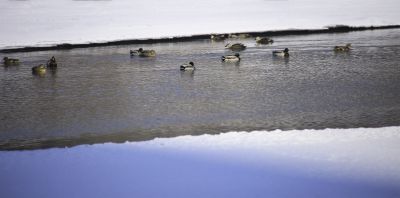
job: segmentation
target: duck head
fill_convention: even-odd
[[[190,65],[193,66],[194,66],[194,63],[193,62],[189,62]]]
[[[6,61],[8,60],[8,57],[4,57],[3,60]]]
[[[239,58],[240,56],[240,54],[239,53],[235,53],[235,56]]]
[[[284,50],[285,53],[288,53],[289,51],[288,47],[287,49],[286,47]]]
[[[143,48],[139,48],[138,51],[139,52],[143,52]]]

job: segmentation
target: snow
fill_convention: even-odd
[[[399,24],[400,15],[397,9],[400,5],[399,0],[355,0],[351,1],[343,0],[241,0],[170,0],[166,1],[148,0],[144,1],[134,0],[111,0],[107,1],[89,0],[30,0],[18,1],[0,0],[0,28],[0,48],[33,45],[44,45],[64,43],[79,43],[109,41],[125,39],[157,38],[164,37],[200,34],[276,30],[288,29],[321,28],[328,25],[344,24],[358,26]]]
[[[83,145],[71,148],[51,149],[44,150],[0,152],[0,193],[5,197],[264,197],[268,196],[275,197],[400,197],[400,158],[398,154],[400,147],[400,127],[377,128],[274,131],[232,132],[215,135],[183,136],[172,138],[159,138],[149,141],[118,144],[111,143],[91,145]]]

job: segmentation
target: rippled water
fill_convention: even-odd
[[[214,43],[208,40],[178,43],[124,46],[10,54],[0,55],[21,58],[21,65],[0,68],[1,91],[0,96],[0,149],[21,148],[38,148],[99,142],[139,140],[188,134],[219,133],[232,130],[330,128],[378,127],[400,124],[400,30],[381,30],[349,33],[275,37],[274,45],[261,46],[256,45],[253,39],[234,40]],[[220,61],[221,55],[231,53],[223,47],[228,42],[242,42],[249,47],[241,53],[242,61],[238,64],[225,64]],[[48,72],[44,77],[31,75],[31,67],[43,63],[53,55],[58,59],[59,67],[56,72]],[[157,50],[157,58],[130,58],[128,50],[140,47]],[[337,44],[353,43],[354,50],[348,53],[334,53],[332,47]],[[274,58],[271,54],[273,49],[290,48],[290,58]],[[193,60],[197,69],[192,73],[179,71],[179,65]]]

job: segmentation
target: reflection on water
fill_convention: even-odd
[[[253,38],[236,40],[246,45],[247,49],[239,53],[242,59],[240,63],[232,64],[221,62],[221,56],[233,53],[223,47],[230,41],[220,42],[213,42],[206,40],[192,42],[95,48],[11,54],[21,59],[20,66],[6,67],[0,71],[1,92],[0,97],[0,149],[21,148],[34,148],[73,145],[87,143],[149,139],[160,136],[165,137],[188,134],[216,133],[233,130],[326,128],[375,127],[400,124],[400,72],[399,68],[400,30],[382,30],[336,34],[276,37],[273,45],[256,45]],[[54,55],[57,59],[60,65],[55,71],[48,70],[44,76],[40,78],[31,74],[31,67],[40,64]],[[153,58],[130,57],[129,50],[140,47],[156,50],[157,56]],[[333,53],[333,46],[352,42],[354,50],[348,53]],[[290,48],[290,58],[272,57],[272,51],[286,48]],[[192,72],[178,70],[180,65],[191,61],[195,62],[196,70]]]
[[[194,70],[190,71],[181,71],[181,78],[183,79],[187,79],[189,83],[190,82],[194,80]]]

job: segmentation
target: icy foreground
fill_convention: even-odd
[[[291,29],[307,29],[322,28],[328,25],[344,24],[354,26],[387,25],[399,24],[400,13],[398,9],[400,1],[396,0],[293,0],[203,0],[170,0],[166,1],[152,0],[141,1],[136,0],[10,0],[0,0],[0,28],[0,48],[33,45],[44,45],[64,43],[79,43],[109,41],[125,39],[152,38],[200,34]]]
[[[233,132],[216,135],[186,136],[171,138],[162,138],[149,141],[120,144],[105,144],[81,146],[70,148],[33,151],[0,152],[0,194],[5,197],[182,197],[400,197],[400,126],[372,129],[337,129],[290,131],[279,131]]]

